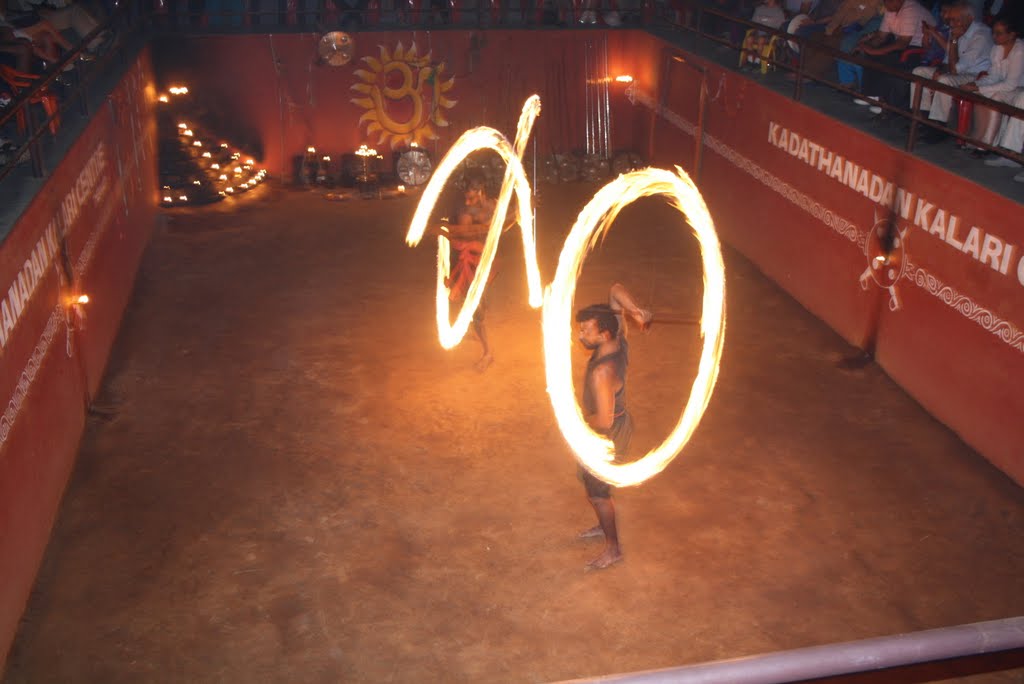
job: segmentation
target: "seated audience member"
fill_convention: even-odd
[[[876,30],[881,23],[882,0],[842,0],[833,13],[823,15],[815,21],[804,25],[797,33],[808,38],[822,33],[817,40],[827,46],[847,53],[851,52],[863,36]],[[810,49],[805,57],[805,69],[809,74],[822,78],[826,78],[834,62],[832,56],[823,52]],[[849,88],[860,89],[860,66],[842,62],[839,65],[839,83]]]
[[[80,4],[70,0],[8,0],[7,4],[10,9],[23,13],[35,12],[40,17],[59,31],[72,31],[79,40],[88,35],[99,26],[99,22]],[[102,37],[97,37],[90,43],[89,49],[96,50],[102,41]]]
[[[779,0],[765,0],[756,7],[751,20],[755,23],[775,29],[779,29],[785,21],[785,15]],[[745,66],[759,65],[765,49],[770,39],[769,34],[758,30],[752,30],[748,39],[744,44],[741,51],[741,60]]]
[[[15,37],[26,39],[31,42],[34,53],[41,59],[47,62],[57,62],[60,58],[61,50],[72,50],[72,44],[51,24],[34,11],[21,11],[12,8],[13,2],[0,0],[0,22],[11,29]]]
[[[1018,30],[1008,17],[1002,16],[993,23],[992,34],[994,45],[990,53],[991,65],[989,70],[980,74],[977,79],[961,86],[963,90],[978,93],[988,98],[1004,102],[1008,102],[1014,99],[1016,90],[1024,86],[1024,42],[1018,39]],[[993,144],[998,132],[1001,117],[999,113],[987,107],[976,105],[974,111],[976,138],[988,144]],[[988,156],[988,152],[978,149],[971,153],[978,158]]]
[[[885,13],[878,31],[861,39],[853,51],[867,56],[879,63],[894,69],[910,70],[919,64],[920,56],[903,59],[904,50],[914,47],[921,47],[924,35],[923,26],[935,25],[935,17],[916,0],[884,0]],[[868,68],[863,75],[863,93],[878,98],[895,107],[907,109],[908,92],[904,80]],[[881,110],[876,116],[881,119],[886,118],[887,112]]]
[[[957,0],[943,0],[936,9],[938,21],[934,26],[923,26],[922,54],[921,63],[927,66],[932,66],[939,63],[945,58],[947,45],[951,29],[950,23],[953,12],[952,8]]]
[[[1024,151],[1024,112],[1019,116],[1002,115],[1000,129],[994,143],[995,145],[1020,154]],[[993,156],[983,162],[989,166],[1016,168],[1022,166],[1017,162],[1005,157]],[[1024,110],[1024,87],[1013,90],[1012,97],[1007,99],[1008,103],[1019,109]],[[1015,181],[1024,182],[1024,171],[1013,176]]]
[[[991,68],[992,34],[989,28],[976,19],[973,7],[969,0],[958,0],[951,5],[949,18],[950,34],[948,40],[932,34],[932,39],[944,46],[946,55],[941,66],[935,67],[924,66],[915,68],[913,73],[953,87],[958,87],[975,81],[981,73],[986,72]],[[921,111],[928,111],[930,119],[946,124],[949,119],[953,99],[951,95],[924,88],[921,97]],[[945,138],[946,134],[937,129],[929,128],[920,136],[923,142],[937,142]],[[915,85],[910,85],[910,99],[914,97]]]
[[[817,34],[822,33],[830,20],[839,10],[845,0],[821,0],[811,10],[808,15],[808,20],[798,29],[797,34],[802,37],[807,37]]]
[[[831,18],[839,9],[843,0],[825,0],[817,4],[812,11],[807,14],[807,19],[798,26],[794,33],[799,37],[809,39],[819,34],[823,33],[827,24]]]

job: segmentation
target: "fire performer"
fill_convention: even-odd
[[[448,226],[446,231],[440,231],[448,239],[455,256],[450,274],[445,283],[449,290],[449,301],[462,302],[476,272],[496,205],[496,201],[487,195],[485,181],[482,175],[470,172],[467,176],[463,202],[456,211],[454,225]],[[481,372],[485,371],[494,361],[485,326],[485,299],[482,299],[473,317],[473,329],[482,346],[482,354],[474,366]]]
[[[641,308],[623,286],[617,283],[611,287],[609,304],[594,304],[578,311],[576,317],[579,327],[579,340],[584,347],[592,352],[584,377],[582,404],[589,425],[594,431],[611,439],[615,447],[616,459],[627,454],[634,423],[626,407],[626,372],[628,364],[628,345],[625,333],[625,316],[630,317],[642,329],[648,329],[653,318],[651,312]],[[598,519],[598,525],[581,533],[580,539],[604,537],[606,545],[602,553],[587,564],[586,569],[604,569],[622,560],[623,556],[619,543],[610,485],[597,478],[582,466],[578,466],[578,472]]]

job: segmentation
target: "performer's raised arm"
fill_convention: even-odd
[[[613,311],[620,316],[629,316],[639,328],[646,330],[653,320],[653,313],[646,309],[641,308],[633,296],[620,283],[616,283],[611,286],[609,297],[609,303]]]

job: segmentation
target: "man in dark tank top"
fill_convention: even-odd
[[[616,458],[621,458],[627,454],[633,427],[632,419],[626,407],[626,372],[628,365],[628,348],[623,317],[628,315],[641,327],[649,326],[652,313],[640,308],[622,285],[617,284],[612,287],[609,304],[594,304],[578,311],[576,317],[579,328],[578,339],[591,354],[584,376],[582,403],[587,422],[594,431],[611,439],[615,446]],[[606,545],[602,553],[587,564],[587,569],[604,569],[620,561],[623,557],[617,534],[614,506],[611,496],[611,487],[579,465],[579,474],[598,519],[598,525],[581,533],[580,538],[605,538]]]

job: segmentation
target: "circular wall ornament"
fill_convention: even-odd
[[[350,62],[354,54],[354,42],[350,34],[340,31],[325,33],[320,39],[317,46],[318,55],[323,62],[331,66],[342,66]]]

